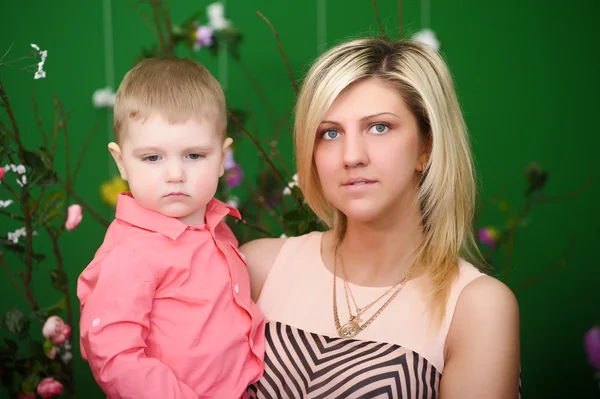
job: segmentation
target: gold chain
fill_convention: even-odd
[[[340,324],[337,305],[337,298],[336,289],[338,252],[340,243],[339,241],[336,245],[334,252],[334,274],[333,278],[334,282],[333,289],[333,309],[335,325],[339,336],[343,338],[351,338],[355,336],[370,325],[397,296],[412,273],[414,263],[399,284],[400,285],[387,301],[378,309],[376,313],[363,324],[361,325],[358,323],[359,319],[359,314],[355,316],[350,312],[350,319],[346,324],[342,325]]]

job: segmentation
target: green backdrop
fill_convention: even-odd
[[[527,185],[522,174],[529,161],[537,161],[550,172],[547,193],[559,195],[579,187],[590,176],[598,177],[597,149],[600,145],[596,120],[600,82],[598,67],[600,1],[594,0],[559,1],[555,0],[454,1],[408,0],[403,3],[405,36],[427,26],[435,30],[454,76],[472,138],[484,199],[502,192],[516,209],[522,206],[522,195]],[[3,0],[0,6],[0,54],[13,47],[7,58],[16,58],[28,52],[30,42],[48,50],[47,79],[33,80],[32,76],[10,68],[1,68],[0,73],[27,143],[34,147],[39,141],[31,104],[31,94],[35,92],[46,128],[53,123],[52,94],[56,94],[72,113],[69,123],[71,148],[80,150],[90,129],[97,124],[100,130],[90,146],[75,189],[109,219],[113,211],[99,200],[99,186],[116,171],[105,147],[110,138],[108,111],[92,107],[92,92],[111,83],[117,85],[142,47],[155,43],[152,33],[125,1],[29,1]],[[593,324],[600,323],[600,269],[596,250],[600,212],[594,202],[600,193],[600,184],[596,181],[580,195],[536,207],[516,240],[511,273],[516,283],[544,270],[565,252],[570,236],[575,237],[573,250],[565,266],[518,294],[522,321],[523,394],[527,398],[597,398],[600,391],[585,358],[582,336]],[[240,48],[243,66],[228,57],[213,57],[206,51],[195,54],[223,83],[230,106],[253,110],[255,127],[263,138],[274,134],[273,117],[288,117],[295,96],[271,30],[254,12],[259,9],[275,25],[295,76],[299,79],[319,52],[346,38],[379,32],[370,0],[226,0],[226,15],[245,35]],[[74,302],[76,277],[93,256],[103,237],[104,230],[87,213],[81,225],[62,241]],[[103,397],[76,348],[75,357],[77,397],[96,398]],[[36,275],[35,283],[39,301],[48,305],[60,297],[49,285],[47,272],[53,265],[46,262]],[[246,180],[254,177],[257,152],[248,140],[239,140],[235,155],[245,168]],[[0,273],[0,312],[24,304],[5,275]],[[380,17],[391,36],[397,35],[397,1],[378,1]],[[172,14],[175,24],[210,2],[171,0]],[[503,221],[493,207],[485,208],[480,221],[486,225]],[[290,135],[284,131],[279,148],[292,168]],[[247,69],[265,93],[269,111],[242,70]],[[0,217],[0,231],[2,235],[21,226]],[[59,169],[64,166],[64,151],[59,140]],[[0,199],[8,199],[8,193],[0,186]],[[39,240],[39,249],[49,250],[48,243]]]

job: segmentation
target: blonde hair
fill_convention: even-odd
[[[113,127],[117,142],[126,131],[127,123],[130,119],[144,119],[153,113],[158,113],[171,123],[184,122],[191,119],[209,118],[219,124],[219,131],[224,137],[227,121],[225,96],[219,83],[204,66],[193,60],[182,58],[151,58],[143,60],[133,67],[125,76],[117,92],[115,102]]]
[[[338,210],[325,198],[314,162],[313,154],[316,132],[327,111],[339,94],[355,82],[371,78],[380,79],[395,86],[416,119],[423,139],[431,144],[431,152],[428,164],[423,172],[418,195],[422,218],[423,238],[416,255],[416,264],[425,268],[431,277],[432,286],[431,305],[437,320],[441,321],[445,313],[445,306],[450,285],[458,270],[459,257],[464,257],[474,261],[478,256],[471,226],[474,210],[476,188],[471,152],[466,129],[449,70],[440,55],[426,46],[412,41],[392,41],[381,38],[365,38],[343,43],[331,49],[318,58],[306,76],[296,105],[294,138],[299,185],[308,204],[318,217],[337,232],[338,239],[343,239],[347,222],[346,216]]]

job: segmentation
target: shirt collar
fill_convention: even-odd
[[[119,194],[116,209],[116,218],[135,226],[162,234],[174,240],[178,238],[190,226],[173,217],[169,217],[141,206],[137,202],[129,192]],[[225,216],[230,215],[241,220],[241,215],[237,209],[214,198],[207,204],[205,216],[206,224],[210,231],[214,232],[215,228],[222,220]]]

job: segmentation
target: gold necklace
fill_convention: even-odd
[[[359,315],[353,315],[350,311],[350,318],[348,322],[343,325],[340,324],[338,313],[336,288],[337,272],[337,261],[340,242],[337,242],[334,253],[334,270],[333,301],[333,309],[335,325],[339,336],[343,338],[351,338],[355,336],[370,325],[383,311],[393,300],[399,293],[402,289],[406,281],[411,275],[414,264],[413,264],[399,284],[400,285],[387,301],[379,308],[375,314],[362,325],[359,324]]]

